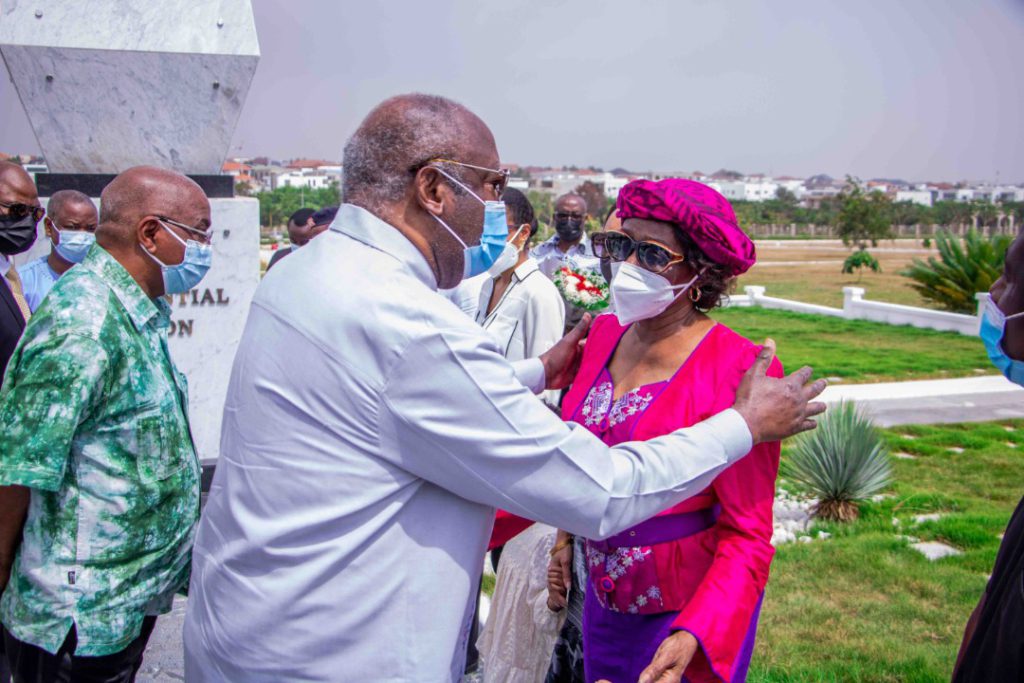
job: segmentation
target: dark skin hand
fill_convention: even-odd
[[[587,312],[577,325],[548,351],[540,356],[545,370],[547,390],[562,389],[569,385],[576,376],[582,356],[582,347],[592,320],[591,315]]]
[[[572,569],[573,547],[569,541],[570,535],[563,530],[559,530],[556,537],[556,545],[562,545],[560,549],[551,556],[547,571],[547,585],[548,591],[547,606],[552,611],[559,611],[567,606],[567,596],[572,580]]]
[[[22,530],[26,516],[30,498],[30,489],[22,486],[0,486],[0,596],[8,583],[14,559],[21,540]]]

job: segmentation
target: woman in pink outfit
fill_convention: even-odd
[[[756,261],[753,244],[740,229],[728,201],[708,186],[688,180],[669,179],[661,181],[633,181],[621,190],[616,208],[623,227],[597,235],[593,245],[597,256],[611,259],[614,314],[596,318],[585,347],[579,374],[563,403],[563,416],[590,430],[609,444],[652,438],[699,422],[731,406],[742,375],[752,365],[760,348],[705,314],[717,305],[736,277]],[[667,663],[687,681],[745,681],[772,555],[772,511],[780,448],[776,442],[757,445],[747,457],[718,476],[704,492],[609,540],[586,542],[588,579],[583,615],[583,650],[587,680],[634,681],[655,661]],[[769,372],[782,377],[782,366],[775,360]]]

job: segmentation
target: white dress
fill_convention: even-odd
[[[539,523],[533,525],[506,544],[500,558],[495,589],[487,621],[477,643],[483,666],[484,683],[542,683],[547,673],[556,639],[564,619],[565,610],[553,612],[547,608],[546,572],[550,557],[549,552],[555,541],[556,528]]]

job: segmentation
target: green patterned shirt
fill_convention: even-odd
[[[74,623],[78,635],[77,655],[98,656],[119,652],[139,635],[144,616],[168,611],[174,593],[187,586],[191,550],[199,509],[199,466],[187,419],[187,385],[169,358],[166,335],[170,309],[165,301],[150,299],[125,269],[104,249],[94,245],[83,262],[62,276],[29,322],[8,366],[0,396],[0,484],[31,487],[31,497],[23,535],[0,606],[0,620],[18,639],[56,653]]]

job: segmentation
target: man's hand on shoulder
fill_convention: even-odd
[[[592,317],[589,313],[585,313],[579,323],[567,334],[549,350],[540,356],[545,371],[546,381],[546,389],[551,390],[561,389],[569,385],[576,376],[582,356],[583,343],[590,328]]]
[[[750,430],[754,444],[770,441],[778,441],[798,433],[816,428],[816,423],[812,418],[826,410],[825,403],[811,402],[828,386],[823,378],[809,384],[813,370],[806,366],[783,378],[775,378],[765,375],[775,354],[775,343],[769,338],[754,363],[744,376],[738,389],[734,406],[746,422]]]

